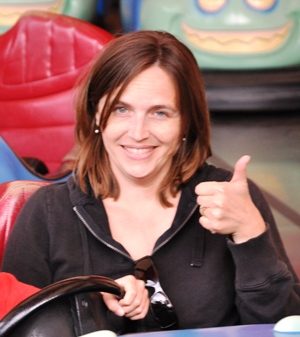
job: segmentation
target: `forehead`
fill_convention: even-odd
[[[178,100],[177,87],[171,75],[167,71],[156,65],[154,65],[144,70],[135,76],[127,84],[126,82],[120,86],[114,89],[109,93],[103,96],[100,99],[98,106],[98,110],[102,111],[105,106],[108,108],[107,112],[110,113],[114,107],[115,104],[122,102],[132,106],[159,105],[164,105],[176,109],[178,106]]]
[[[137,75],[128,83],[122,92],[119,99],[122,100],[136,100],[138,101],[147,100],[150,102],[154,101],[167,102],[173,101],[174,105],[177,97],[177,91],[175,82],[173,78],[167,71],[156,65],[155,65],[148,68]],[[116,91],[118,92],[118,88]]]

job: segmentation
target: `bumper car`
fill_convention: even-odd
[[[85,20],[90,21],[94,18],[97,2],[97,0],[29,0],[0,0],[0,32],[6,31],[15,24],[22,15],[26,12],[34,10],[44,11],[57,14],[61,14],[76,17]]]
[[[18,180],[44,181],[49,182],[61,182],[66,181],[69,176],[70,176],[72,171],[71,167],[68,169],[63,169],[52,175],[48,175],[48,170],[44,163],[40,161],[35,158],[22,158],[18,157],[15,153],[5,141],[1,136],[0,139],[0,183],[8,182]]]
[[[74,147],[74,130],[75,118],[74,99],[77,81],[80,76],[88,67],[94,58],[108,41],[112,39],[112,35],[99,27],[82,20],[64,15],[47,12],[28,12],[22,16],[14,26],[0,36],[0,135],[6,143],[19,159],[30,158],[44,165],[49,176],[56,175],[59,170],[63,176],[65,172],[60,171],[63,159]],[[17,179],[28,179],[21,175]],[[47,178],[46,172],[43,177]]]
[[[123,0],[120,5],[123,28],[127,31],[149,29],[170,31],[187,45],[193,52],[204,75],[209,103],[211,110],[224,112],[229,111],[266,111],[299,110],[300,106],[300,2],[292,0],[170,0],[163,1],[156,0]]]

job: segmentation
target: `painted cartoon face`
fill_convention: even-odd
[[[290,0],[169,0],[163,1],[157,0],[145,1],[140,2],[140,17],[135,29],[161,29],[169,31],[175,35],[191,48],[201,68],[230,69],[249,69],[291,66],[300,64],[300,1]],[[156,13],[152,17],[148,13]]]
[[[86,1],[78,0],[0,0],[0,32],[4,32],[12,26],[13,26],[20,16],[27,11],[35,10],[48,11],[54,13],[59,13],[81,18],[87,20],[91,18],[95,11],[96,4],[97,0],[84,0]]]
[[[233,6],[233,1],[230,5],[228,0],[200,0],[195,1],[198,11],[197,15],[205,17],[205,22],[200,20],[201,24],[195,22],[195,10],[192,15],[187,15],[181,25],[182,33],[187,41],[195,48],[210,53],[218,53],[227,55],[267,53],[278,49],[284,44],[288,37],[292,27],[292,21],[277,16],[279,12],[277,8],[278,0],[248,0],[238,6]],[[197,17],[198,22],[200,17]]]

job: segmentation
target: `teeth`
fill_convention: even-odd
[[[284,26],[273,30],[263,31],[242,31],[238,32],[214,31],[200,31],[194,29],[183,23],[183,29],[189,41],[195,45],[195,47],[212,52],[233,54],[267,52],[273,50],[281,46],[286,39],[291,29],[292,24],[289,22]]]
[[[151,151],[152,148],[146,147],[148,148],[143,148],[127,147],[125,145],[125,149],[129,152],[135,154],[140,154],[149,153],[147,152]]]

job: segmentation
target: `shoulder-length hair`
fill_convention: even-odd
[[[87,179],[96,197],[106,198],[111,197],[117,199],[120,192],[118,183],[111,169],[109,159],[102,140],[101,133],[105,128],[112,109],[131,80],[143,71],[156,64],[169,74],[174,81],[177,92],[178,108],[181,114],[181,135],[183,140],[172,160],[170,171],[162,182],[158,193],[161,203],[165,206],[170,206],[167,196],[170,192],[174,196],[182,184],[188,181],[211,154],[210,145],[210,123],[203,79],[196,60],[190,50],[172,35],[166,32],[150,31],[139,31],[126,34],[114,39],[107,44],[85,77],[78,93],[76,109],[77,113],[76,136],[80,147],[80,151],[75,169],[76,178],[82,191],[87,191]],[[99,124],[100,133],[95,135],[94,131],[97,127],[95,119],[101,97],[106,97]]]

